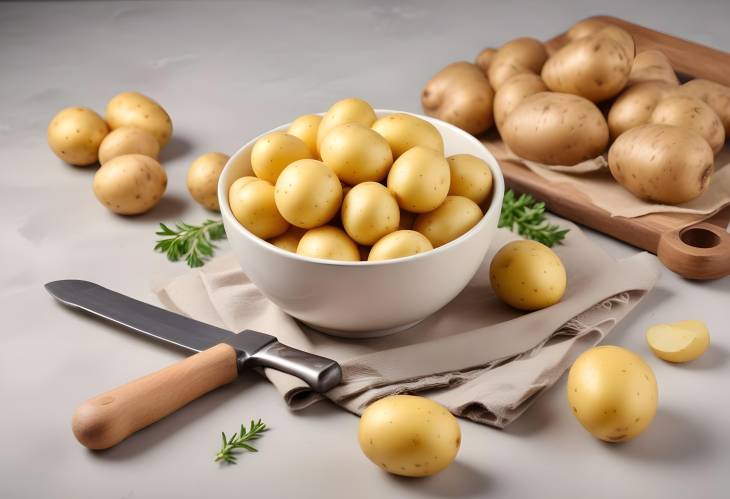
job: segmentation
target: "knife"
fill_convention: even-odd
[[[324,392],[338,385],[341,379],[341,368],[335,361],[286,346],[270,335],[248,330],[236,334],[136,300],[88,281],[78,280],[59,280],[44,285],[48,292],[61,303],[124,326],[139,333],[179,346],[194,354],[184,360],[87,400],[76,409],[72,419],[73,433],[81,444],[91,449],[104,449],[114,446],[135,432],[159,420],[208,392],[233,381],[243,371],[252,367],[268,367],[299,377],[317,391]]]

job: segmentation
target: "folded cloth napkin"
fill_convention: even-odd
[[[350,340],[328,336],[301,325],[270,302],[244,274],[232,254],[221,256],[202,268],[187,272],[155,290],[161,302],[171,310],[236,332],[249,329],[270,333],[291,346],[335,359],[343,367],[343,383],[324,395],[317,394],[299,379],[267,368],[263,373],[275,386],[292,409],[301,409],[325,397],[351,412],[361,414],[368,404],[389,394],[422,392],[445,406],[453,413],[480,423],[503,427],[522,414],[539,393],[553,384],[581,352],[598,343],[641,299],[653,286],[659,273],[653,256],[644,253],[617,262],[587,239],[575,225],[560,222],[571,229],[563,245],[555,247],[568,272],[568,287],[561,302],[549,308],[530,313],[519,312],[501,303],[490,290],[488,275],[489,263],[497,249],[518,237],[506,230],[499,229],[489,252],[479,270],[463,292],[442,309],[411,329],[383,338]]]

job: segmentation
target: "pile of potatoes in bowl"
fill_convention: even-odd
[[[517,38],[497,49],[487,48],[480,53],[474,63],[456,62],[441,70],[425,87],[421,96],[426,113],[451,123],[475,135],[483,133],[495,125],[502,139],[512,152],[521,158],[546,165],[574,166],[607,153],[608,166],[615,180],[634,195],[649,202],[677,204],[692,200],[707,190],[714,170],[714,157],[723,147],[730,130],[730,88],[712,81],[697,79],[680,84],[668,58],[657,49],[637,53],[633,38],[622,28],[597,19],[590,19],[574,25],[563,37],[564,43],[550,55],[542,42],[528,37]]]
[[[323,115],[307,115],[296,118],[286,132],[273,132],[258,138],[251,151],[251,167],[255,175],[238,178],[229,188],[228,199],[231,210],[238,222],[251,233],[282,249],[313,258],[344,261],[375,261],[402,258],[432,250],[462,236],[478,223],[488,207],[492,188],[492,174],[486,163],[475,156],[461,154],[445,157],[443,139],[435,126],[419,117],[404,113],[395,113],[378,119],[372,107],[361,99],[349,98],[337,102]]]

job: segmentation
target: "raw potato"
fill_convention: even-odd
[[[379,400],[370,405],[363,413],[359,425],[359,441],[362,451],[372,462],[386,471],[398,475],[414,477],[430,476],[443,470],[453,461],[457,454],[461,443],[461,431],[456,418],[445,408],[439,404],[423,397],[407,395],[392,395]]]
[[[388,234],[397,230],[400,222],[400,211],[396,200],[387,188],[378,182],[364,182],[353,187],[349,192],[342,203],[341,216],[344,228],[349,236],[359,244],[368,246],[372,245]]]
[[[631,36],[625,31],[615,26],[608,26],[591,35],[572,41],[560,49],[549,58],[542,69],[542,78],[549,89],[555,92],[568,93],[582,96],[594,102],[601,102],[618,95],[627,83],[634,58],[634,45]]]
[[[320,125],[318,129],[317,140],[317,145],[319,149],[326,135],[334,128],[340,125],[351,123],[356,123],[369,128],[376,120],[375,112],[369,104],[363,100],[355,98],[348,98],[337,102],[332,106],[323,117]]]
[[[349,238],[345,232],[337,227],[327,226],[322,226],[307,231],[301,239],[297,248],[297,254],[314,258],[345,261],[360,261],[360,253],[357,244]]]
[[[386,175],[393,162],[393,155],[386,139],[374,130],[370,128],[357,123],[349,123],[333,128],[320,144],[320,152],[323,162],[336,173],[340,180],[350,185],[355,185],[362,182],[382,180]]]
[[[450,186],[450,171],[448,162],[440,153],[428,148],[418,146],[409,150],[398,158],[394,163],[388,175],[387,186],[395,196],[400,208],[415,213],[425,213],[433,210],[440,206],[448,194]]]
[[[695,79],[684,84],[677,89],[677,93],[684,95],[689,95],[697,98],[707,103],[715,112],[720,118],[725,129],[726,136],[730,136],[730,87],[712,81],[701,79]]]
[[[673,125],[692,129],[700,134],[708,142],[715,155],[723,148],[725,141],[725,133],[722,122],[710,106],[697,98],[685,95],[672,95],[660,101],[651,115],[650,123]]]
[[[78,166],[83,166],[95,163],[98,159],[98,153],[100,145],[109,131],[108,126],[98,114],[90,109],[82,107],[69,107],[56,114],[49,124],[47,132],[48,143],[54,154],[67,163]]]
[[[706,351],[710,342],[709,332],[703,321],[689,320],[668,324],[659,324],[651,327],[647,330],[646,339],[653,353],[659,358],[668,362],[679,363],[689,362],[698,358]]]
[[[429,251],[433,249],[433,247],[429,240],[422,234],[413,230],[398,230],[387,235],[375,243],[370,250],[367,261],[375,261],[401,258]]]
[[[491,193],[493,180],[491,171],[486,163],[478,157],[468,154],[457,154],[447,158],[450,170],[450,185],[448,193],[451,196],[463,196],[471,200],[481,206],[487,199]]]
[[[218,181],[221,173],[225,165],[229,159],[228,155],[217,152],[211,152],[198,157],[191,165],[188,171],[187,178],[187,188],[194,200],[207,209],[217,211],[220,209],[217,194]]]
[[[498,50],[492,47],[483,49],[476,57],[475,64],[481,68],[485,75],[489,73],[488,72],[489,66],[493,60]]]
[[[483,71],[476,65],[466,62],[456,62],[447,66],[434,76],[426,85],[421,94],[422,107],[427,114],[452,124],[474,135],[480,134],[490,128],[493,124],[493,116],[492,105],[494,93]]]
[[[566,271],[559,257],[548,247],[535,241],[527,240],[510,242],[500,249],[494,257],[490,265],[490,280],[493,291],[503,301],[514,308],[531,311],[541,309],[553,305],[561,300],[565,292],[567,281]]]
[[[275,198],[277,207],[282,216],[291,224],[301,228],[309,229],[323,225],[332,219],[339,210],[342,200],[342,187],[334,172],[323,163],[316,160],[306,159],[297,161],[286,167],[277,180]]]
[[[394,113],[378,120],[372,125],[372,129],[384,137],[391,148],[394,159],[395,159],[411,148],[418,145],[431,148],[443,154],[444,150],[444,145],[442,137],[434,125],[417,117],[403,113]]]
[[[285,233],[270,240],[270,243],[286,251],[296,253],[298,245],[305,232],[305,230],[295,226],[291,226]]]
[[[575,24],[566,34],[566,38],[568,41],[572,41],[592,35],[598,31],[610,25],[609,23],[596,19],[586,19]]]
[[[646,81],[634,85],[625,89],[612,105],[608,114],[607,121],[612,141],[624,132],[638,126],[648,123],[654,110],[659,102],[673,91],[676,87],[665,82],[659,81]]]
[[[281,215],[277,209],[275,201],[275,187],[266,181],[258,179],[247,183],[237,190],[234,196],[228,200],[233,214],[240,224],[253,234],[262,239],[269,239],[285,233],[289,229],[289,224]]]
[[[157,102],[142,94],[135,92],[123,92],[112,98],[108,103],[106,109],[106,121],[111,129],[116,129],[122,127],[132,127],[144,130],[153,135],[158,141],[161,148],[165,146],[171,138],[173,129],[171,120],[169,115]]]
[[[596,157],[604,152],[608,144],[609,135],[607,123],[599,109],[589,100],[576,95],[548,92],[541,92],[528,97],[510,113],[505,122],[502,132],[502,139],[514,153],[523,158],[545,164],[570,166]]]
[[[489,82],[494,90],[499,90],[503,84],[516,75],[524,73],[539,74],[548,57],[546,50],[542,42],[533,38],[521,37],[508,42],[498,49],[489,65],[488,76]]]
[[[298,117],[290,126],[287,133],[296,137],[303,141],[308,147],[313,158],[318,158],[317,137],[320,124],[322,120],[322,116],[309,114]]]
[[[254,176],[245,176],[240,178],[233,182],[229,188],[228,195],[229,201],[237,195],[238,191],[240,191],[243,187],[249,183],[260,179]]]
[[[701,194],[708,188],[714,167],[713,153],[707,141],[698,133],[690,129],[670,125],[646,124],[629,130],[618,137],[611,147],[608,154],[608,164],[613,177],[624,187],[636,196],[649,201],[670,204],[680,204],[695,198]]]
[[[159,143],[155,137],[146,131],[137,128],[127,127],[120,127],[110,132],[102,141],[98,149],[99,163],[102,165],[115,157],[127,154],[141,154],[156,159],[159,157],[160,147]]]
[[[673,69],[669,60],[664,53],[658,50],[647,50],[637,54],[633,62],[629,76],[627,87],[641,82],[650,81],[662,81],[675,87],[679,86],[679,81]]]
[[[530,73],[523,73],[514,76],[504,82],[495,95],[494,102],[494,117],[497,128],[501,131],[505,120],[510,113],[528,96],[541,92],[545,92],[548,90],[542,79],[538,74]]]
[[[117,157],[107,162],[97,170],[93,182],[93,190],[98,200],[113,212],[124,215],[134,215],[143,213],[149,210],[158,203],[165,191],[167,184],[167,177],[163,168],[155,159],[139,154],[131,154]]]
[[[577,358],[569,372],[567,384],[567,398],[573,414],[583,427],[596,437],[607,442],[621,442],[630,440],[645,430],[655,416],[658,399],[658,390],[655,377],[651,369],[639,356],[628,350],[615,346],[601,346],[587,350]]]
[[[467,232],[478,223],[482,216],[482,211],[476,203],[467,197],[459,196],[447,196],[443,203],[433,211],[419,215],[416,219],[413,229],[426,236],[434,247],[438,247],[456,239]]]
[[[271,183],[275,184],[280,174],[289,164],[301,159],[312,159],[313,157],[308,146],[300,139],[290,134],[279,132],[273,132],[258,139],[251,150],[251,166],[256,176]]]

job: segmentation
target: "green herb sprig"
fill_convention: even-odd
[[[502,209],[498,226],[507,228],[528,239],[532,239],[550,247],[563,241],[570,229],[562,229],[557,225],[548,223],[545,214],[545,203],[537,201],[529,195],[523,194],[517,197],[512,190],[507,190],[504,196]]]
[[[175,224],[175,230],[160,222],[160,229],[155,235],[166,237],[157,241],[154,249],[159,252],[164,253],[170,261],[185,260],[190,267],[200,267],[214,254],[216,247],[213,241],[225,239],[226,235],[222,220],[208,220],[197,226],[184,223]]]
[[[235,464],[237,460],[236,453],[236,449],[244,449],[250,452],[258,452],[258,450],[249,443],[261,437],[262,433],[269,429],[260,419],[255,422],[251,420],[249,428],[247,430],[245,424],[241,425],[239,432],[235,433],[230,437],[226,437],[226,433],[222,432],[222,446],[215,457],[214,462],[224,462],[230,464]]]

